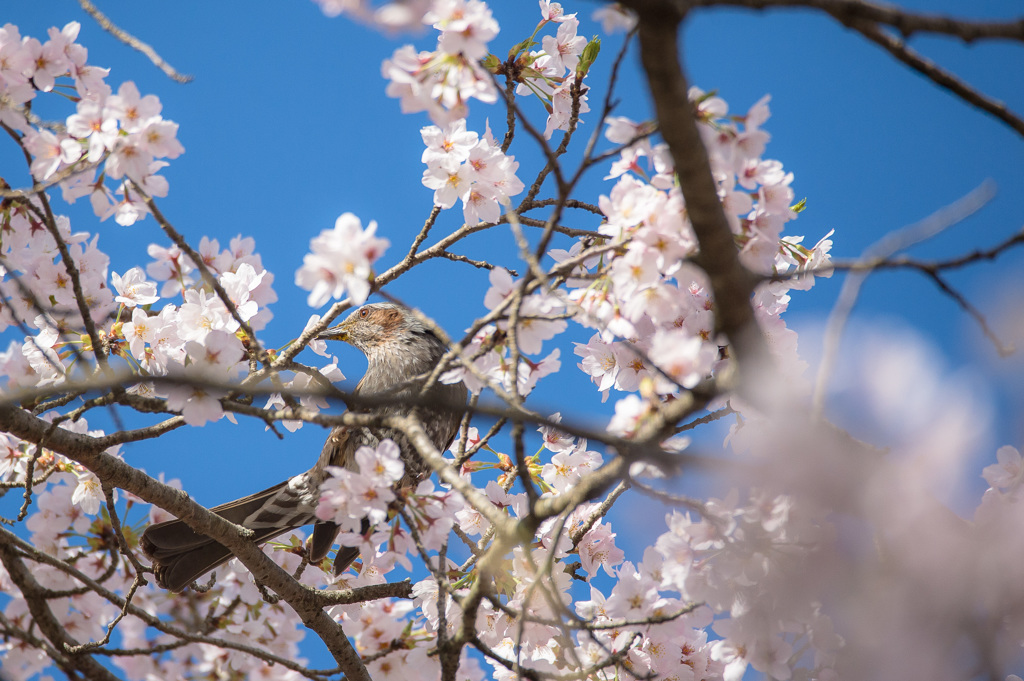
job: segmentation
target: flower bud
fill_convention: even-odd
[[[601,42],[597,36],[594,36],[587,44],[584,48],[579,59],[576,70],[576,74],[577,80],[582,79],[587,73],[599,54]]]

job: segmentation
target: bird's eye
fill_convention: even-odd
[[[369,310],[367,308],[363,308],[359,310],[359,314],[361,318],[365,318],[369,315]]]

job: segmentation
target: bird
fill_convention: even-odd
[[[372,405],[355,411],[378,415],[403,415],[415,409],[433,445],[442,452],[452,444],[459,428],[468,392],[463,382],[444,384],[435,382],[421,397],[420,393],[427,375],[437,366],[448,348],[410,309],[393,303],[373,303],[360,306],[341,323],[318,334],[316,340],[345,341],[364,353],[368,361],[366,372],[354,391],[355,396],[376,397]],[[376,447],[382,440],[391,439],[398,445],[406,472],[395,488],[413,486],[429,476],[431,470],[402,431],[382,426],[333,427],[313,468],[259,492],[210,509],[223,518],[253,531],[252,541],[260,544],[293,529],[315,523],[307,551],[310,561],[317,564],[327,556],[340,529],[335,523],[318,520],[315,515],[320,487],[328,475],[327,465],[355,469],[355,452],[362,446]],[[194,531],[180,519],[149,525],[140,538],[141,549],[151,559],[157,584],[175,593],[183,590],[201,576],[234,557],[230,550],[209,537]],[[340,547],[333,564],[338,575],[360,555],[358,547]],[[369,521],[363,520],[363,533],[369,529]],[[414,402],[438,406],[415,406]]]

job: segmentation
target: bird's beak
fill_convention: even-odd
[[[347,341],[349,336],[347,326],[345,322],[343,322],[319,333],[314,340],[328,340]]]

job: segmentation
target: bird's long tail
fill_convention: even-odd
[[[145,530],[141,538],[142,549],[152,560],[157,584],[171,591],[179,592],[203,574],[229,560],[233,555],[226,547],[207,536],[197,533],[178,519],[152,525]],[[286,485],[287,481],[262,491],[211,509],[215,513],[233,523],[244,525],[246,520],[265,507]],[[293,524],[284,523],[260,527],[254,530],[253,541],[260,544],[285,532],[311,522],[311,517],[301,517]]]
[[[179,592],[205,573],[228,561],[233,555],[230,550],[210,537],[197,533],[178,518],[149,526],[141,536],[141,546],[146,555],[151,557],[157,584],[173,592]],[[268,541],[281,534],[316,521],[311,513],[301,511],[294,502],[295,496],[289,480],[262,491],[210,509],[230,522],[247,527],[254,532],[253,541],[258,544]],[[314,530],[309,559],[315,563],[326,557],[338,532],[338,527],[333,523],[318,522]],[[335,559],[335,574],[339,574],[359,556],[359,548],[341,547]],[[364,534],[369,524],[364,520]]]

